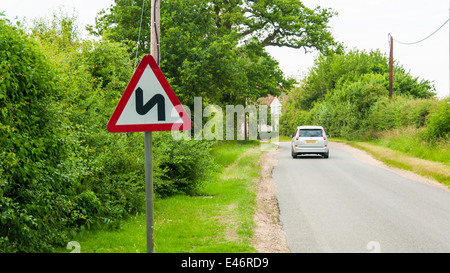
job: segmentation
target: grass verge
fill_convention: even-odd
[[[255,194],[256,180],[260,174],[259,159],[262,153],[258,142],[224,141],[217,144],[213,150],[213,156],[220,167],[213,178],[197,196],[180,195],[162,199],[156,199],[154,203],[154,234],[155,253],[180,253],[184,252],[193,253],[234,253],[257,252],[251,244],[255,225],[253,218],[256,209]],[[120,230],[105,230],[85,231],[74,236],[73,240],[80,243],[81,253],[146,253],[146,237],[145,214],[140,214],[131,217],[121,225]],[[59,252],[70,252],[70,250],[60,249]]]
[[[369,142],[376,145],[386,147],[401,152],[410,156],[436,162],[440,162],[450,167],[450,140],[446,140],[444,139],[431,142],[424,141],[421,137],[424,128],[406,127],[407,128],[396,129],[380,132],[378,138]]]
[[[411,129],[395,130],[384,132],[377,140],[365,141],[349,141],[341,139],[337,139],[333,138],[332,141],[343,142],[357,148],[364,150],[387,165],[414,172],[425,177],[433,179],[445,185],[450,186],[450,145],[448,141],[442,141],[434,143],[429,143],[422,141],[416,129],[410,128]]]

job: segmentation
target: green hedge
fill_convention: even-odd
[[[61,221],[61,216],[69,213],[66,194],[71,194],[69,189],[56,195],[54,190],[64,188],[66,182],[60,180],[58,174],[63,172],[61,164],[65,159],[63,140],[54,119],[55,105],[51,102],[56,94],[55,87],[55,75],[53,71],[48,69],[49,65],[45,57],[40,51],[37,45],[28,39],[26,34],[4,21],[0,20],[0,248],[1,252],[16,251],[42,251],[49,250],[52,244],[58,242],[62,234],[58,230],[64,228],[66,223]],[[54,211],[55,206],[60,209]]]
[[[369,116],[368,117],[368,125],[370,129],[380,130],[384,130],[402,127],[411,126],[418,128],[425,126],[427,117],[437,106],[439,102],[437,99],[419,99],[403,96],[394,96],[391,100],[385,97],[380,99],[371,107]]]
[[[72,233],[85,229],[108,225],[115,227],[127,216],[145,210],[144,137],[142,133],[131,133],[115,134],[107,132],[106,125],[130,79],[134,69],[126,48],[120,44],[107,41],[92,42],[79,39],[72,18],[55,16],[53,23],[38,21],[31,29],[31,36],[0,17],[0,252],[51,252],[55,247],[67,245]],[[207,180],[213,165],[209,159],[210,143],[198,141],[174,141],[168,133],[154,133],[154,171],[156,196],[162,197],[174,194],[194,194]]]
[[[442,139],[449,139],[450,135],[450,100],[442,100],[436,108],[431,113],[427,118],[426,123],[427,129],[423,133],[423,138],[427,140]]]

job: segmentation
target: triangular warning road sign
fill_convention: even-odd
[[[190,118],[182,106],[179,100],[151,55],[145,55],[138,66],[108,123],[107,128],[109,132],[132,132],[155,131],[169,131],[188,130],[193,126]]]

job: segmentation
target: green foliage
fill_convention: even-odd
[[[413,98],[433,98],[435,95],[435,88],[431,82],[427,80],[421,80],[420,81],[418,77],[414,77],[407,72],[406,72],[404,68],[400,66],[395,66],[394,71],[393,90],[393,94],[409,96]],[[387,82],[389,76],[385,75]],[[388,85],[385,86],[388,87]]]
[[[107,225],[115,226],[128,215],[143,211],[145,207],[143,134],[112,134],[106,131],[106,125],[133,73],[133,66],[126,48],[120,43],[107,40],[87,41],[80,39],[74,22],[76,18],[61,14],[55,14],[49,23],[43,19],[34,21],[29,31],[32,35],[26,35],[23,30],[10,26],[7,21],[0,20],[0,239],[0,252],[51,252],[55,247],[66,244],[71,233],[81,230]],[[204,185],[213,166],[209,159],[210,144],[199,141],[175,141],[167,133],[156,134],[154,154],[155,191],[160,197],[181,193],[193,194]]]
[[[186,140],[182,141],[173,139],[170,132],[159,132],[154,135],[153,143],[154,149],[154,189],[156,193],[163,197],[178,194],[194,194],[203,187],[215,167],[210,153],[213,142],[196,140]]]
[[[242,154],[248,149],[257,145],[259,145],[259,141],[241,141],[238,140],[234,141],[224,141],[218,142],[214,144],[212,152],[212,156],[214,157],[214,161],[221,167],[226,167],[236,161],[241,154]]]
[[[45,251],[50,250],[50,244],[58,242],[61,235],[57,228],[64,224],[58,217],[68,211],[64,197],[64,193],[57,199],[52,189],[63,187],[65,181],[61,181],[58,174],[62,171],[61,164],[65,159],[61,130],[54,118],[56,109],[52,101],[56,94],[54,72],[48,69],[48,62],[35,43],[29,40],[26,34],[21,30],[9,25],[6,21],[0,19],[0,202],[0,251],[30,251],[34,250]],[[61,207],[56,211],[51,211],[53,206]],[[42,244],[37,243],[42,240]]]
[[[291,118],[292,114],[289,110],[282,115],[281,124],[286,123],[285,120],[293,119],[296,124],[285,124],[294,127],[289,127],[289,131],[293,131],[295,127],[304,124],[319,124],[323,126],[331,136],[344,136],[353,137],[359,134],[361,130],[366,128],[366,121],[371,106],[381,97],[387,96],[388,92],[383,83],[383,79],[382,75],[376,74],[365,74],[359,78],[357,82],[347,81],[341,82],[336,88],[327,93],[323,101],[314,103],[313,107],[309,111],[299,110],[293,113],[297,115],[301,113],[303,117],[302,119]]]
[[[368,74],[380,75],[378,83],[389,89],[389,61],[387,57],[379,51],[372,51],[368,52],[357,50],[351,50],[342,54],[336,54],[320,55],[316,60],[307,77],[304,79],[300,94],[295,98],[303,109],[307,110],[311,108],[316,101],[323,100],[327,94],[347,82],[353,83],[361,80]],[[399,65],[395,64],[394,69],[393,93],[399,95],[409,95],[416,98],[429,98],[434,96],[434,88],[429,81],[421,81],[417,78],[412,77],[404,68]]]
[[[438,99],[424,99],[412,98],[408,96],[394,96],[390,101],[388,97],[384,97],[379,100],[372,106],[367,120],[369,128],[378,131],[410,126],[417,128],[423,127],[425,124],[425,120],[432,110],[438,105]]]
[[[448,100],[441,100],[439,105],[428,117],[426,122],[427,128],[423,133],[423,138],[429,141],[439,139],[449,139],[450,135],[450,105]]]
[[[155,253],[177,253],[190,252],[213,253],[232,253],[255,252],[252,243],[254,224],[255,201],[254,182],[260,172],[259,158],[261,154],[258,141],[223,141],[215,143],[212,149],[212,161],[217,162],[220,166],[215,170],[210,182],[195,196],[188,196],[180,194],[165,198],[155,198],[154,208],[155,238]],[[129,217],[121,224],[120,229],[107,229],[85,230],[74,235],[71,239],[80,243],[82,253],[146,253],[146,245],[145,214],[141,213]],[[56,250],[61,253],[69,253],[65,247]],[[155,134],[155,138],[165,137],[165,133],[160,136]]]
[[[363,51],[354,50],[341,54],[332,54],[319,56],[309,74],[305,79],[303,85],[291,92],[286,108],[280,120],[282,134],[291,134],[296,126],[307,124],[316,124],[324,126],[330,135],[349,139],[373,137],[376,131],[407,126],[421,127],[425,125],[425,121],[430,112],[436,107],[437,100],[433,98],[434,90],[430,82],[415,78],[410,75],[400,66],[395,66],[394,73],[393,99],[388,98],[389,77],[387,58],[378,51],[367,53]]]
[[[330,32],[328,24],[331,17],[337,14],[331,10],[318,7],[311,9],[297,0],[257,1],[242,0],[236,1],[187,0],[166,0],[161,3],[162,31],[164,37],[172,36],[164,31],[182,25],[189,26],[190,33],[186,34],[196,39],[206,37],[195,35],[196,30],[202,32],[209,28],[209,35],[227,35],[231,33],[242,42],[254,41],[263,47],[268,46],[283,46],[308,49],[315,48],[323,52],[327,52],[337,45]],[[138,41],[140,20],[135,19],[141,17],[141,10],[143,6],[141,36],[138,55],[150,51],[150,45],[146,42],[150,40],[150,28],[146,22],[150,22],[150,3],[140,0],[115,0],[115,4],[109,9],[109,13],[103,10],[97,16],[95,26],[89,26],[88,30],[93,34],[118,41]]]
[[[357,50],[353,50],[342,54],[336,54],[320,55],[315,61],[308,75],[304,80],[300,95],[296,98],[299,102],[299,106],[306,110],[310,109],[314,102],[325,98],[326,94],[332,91],[343,83],[348,82],[352,83],[359,80],[360,77],[366,74],[379,74],[383,75],[389,72],[388,64],[388,60],[381,52],[377,51],[366,52]]]
[[[314,48],[326,53],[335,50],[338,46],[334,41],[328,28],[329,19],[336,13],[319,7],[310,10],[299,1],[255,1],[242,0],[238,1],[184,0],[164,0],[161,5],[161,68],[184,105],[192,106],[194,96],[201,96],[205,102],[221,105],[232,104],[243,104],[247,101],[254,101],[269,94],[276,95],[283,89],[287,90],[292,87],[294,79],[285,78],[276,61],[263,49],[267,46],[284,46],[309,49]],[[143,23],[139,40],[139,12],[142,6],[142,0],[116,0],[109,13],[102,11],[97,17],[95,26],[89,26],[90,33],[112,40],[137,45],[130,52],[132,58],[150,52],[149,43],[149,26],[145,23],[150,21],[150,6],[144,2]]]
[[[294,80],[284,79],[282,71],[278,67],[278,63],[256,43],[251,42],[246,46],[239,46],[239,35],[234,31],[217,22],[217,13],[209,1],[184,1],[166,1],[161,13],[162,21],[161,31],[164,35],[164,42],[161,46],[161,66],[166,76],[176,91],[182,103],[192,106],[194,97],[199,96],[210,103],[219,105],[234,104],[244,104],[246,99],[256,101],[260,96],[265,96],[269,93],[278,94],[281,88],[290,88]]]
[[[56,117],[60,125],[64,129],[62,133],[67,159],[61,164],[64,168],[63,177],[67,180],[68,186],[73,192],[67,197],[72,202],[68,222],[72,228],[97,226],[104,223],[111,224],[131,213],[142,210],[143,198],[143,181],[142,161],[138,157],[144,152],[137,135],[124,136],[108,133],[105,126],[132,74],[132,66],[126,51],[120,44],[104,41],[97,42],[81,41],[76,32],[71,35],[59,30],[61,25],[69,25],[76,19],[63,15],[54,17],[52,22],[36,21],[32,29],[33,37],[39,41],[40,45],[50,61],[50,67],[57,75],[57,97],[54,102],[62,111],[58,111]],[[93,209],[92,204],[98,205],[98,209]],[[73,27],[65,30],[72,31]]]
[[[430,161],[441,162],[448,165],[450,162],[450,140],[440,139],[437,142],[435,138],[431,141],[424,141],[423,137],[423,133],[427,130],[426,127],[417,128],[414,126],[405,126],[388,130],[378,131],[377,133],[379,136],[369,142],[381,146],[394,150],[399,151],[410,156],[423,159]],[[442,173],[445,178],[445,172],[442,172]],[[431,171],[431,168],[426,168]]]
[[[329,52],[336,46],[328,27],[329,19],[337,13],[327,9],[323,9],[317,6],[313,9],[306,7],[301,1],[295,0],[269,0],[255,1],[246,0],[242,1],[229,1],[233,4],[226,4],[215,1],[215,10],[227,20],[227,16],[234,15],[230,10],[237,11],[237,16],[241,19],[231,23],[240,24],[238,33],[244,38],[255,40],[264,47],[267,46],[282,46],[307,49],[311,48],[315,48],[324,53]],[[219,20],[224,20],[219,17]]]
[[[87,28],[90,33],[104,38],[108,40],[120,42],[130,45],[129,50],[133,58],[136,56],[141,56],[150,52],[150,26],[149,22],[151,21],[151,1],[141,0],[115,0],[115,5],[111,5],[110,9],[106,11],[104,10],[100,11],[95,20],[95,26],[88,26]],[[139,31],[140,21],[142,13],[142,26],[140,32]]]

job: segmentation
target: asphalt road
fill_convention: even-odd
[[[289,249],[294,253],[305,252],[340,253],[340,252],[361,253],[375,252],[392,253],[450,252],[450,192],[440,188],[404,178],[392,171],[359,161],[348,152],[330,147],[330,158],[324,159],[319,156],[301,156],[294,160],[290,154],[290,143],[280,143],[281,148],[277,152],[278,165],[273,168],[273,175],[280,211],[280,219],[282,223]]]

